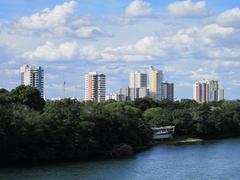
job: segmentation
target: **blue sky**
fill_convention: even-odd
[[[164,80],[175,83],[175,98],[193,98],[192,86],[195,81],[205,79],[217,79],[225,90],[226,99],[239,99],[240,81],[240,0],[207,0],[203,1],[191,0],[184,0],[180,1],[168,0],[161,1],[157,0],[93,0],[89,1],[83,0],[54,0],[50,1],[42,0],[10,0],[8,1],[0,1],[0,87],[11,89],[19,85],[20,81],[19,68],[22,64],[39,65],[45,69],[45,90],[47,98],[60,97],[64,95],[62,86],[64,79],[66,83],[66,96],[84,98],[84,74],[89,71],[98,71],[107,75],[107,93],[118,92],[120,87],[128,84],[128,73],[137,70],[147,72],[150,64],[164,71]]]

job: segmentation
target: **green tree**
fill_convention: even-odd
[[[45,103],[44,99],[40,96],[40,94],[38,90],[30,86],[26,86],[22,85],[11,91],[10,94],[14,99],[15,101],[20,102],[20,103],[28,106],[33,109],[38,111],[42,111]]]
[[[143,114],[143,118],[144,116],[145,121],[149,123],[151,127],[156,127],[170,125],[172,124],[172,120],[171,113],[169,111],[159,107],[155,107],[157,108],[153,108],[147,109]]]
[[[144,98],[139,98],[134,100],[136,101],[133,101],[133,105],[138,108],[142,111],[146,111],[145,110],[150,108],[157,107],[157,105],[158,105],[156,101],[155,102],[152,98],[146,97]]]
[[[143,119],[141,115],[141,111],[139,109],[132,106],[126,103],[116,102],[115,103],[111,103],[104,106],[104,112],[103,114],[105,119],[110,122],[109,127],[105,127],[110,129],[111,133],[116,135],[119,143],[126,143],[131,145],[134,146],[142,145],[146,143],[151,139],[151,135],[152,133],[149,126],[148,125]]]
[[[189,136],[193,134],[193,122],[192,117],[188,109],[177,109],[172,112],[173,116],[173,123],[175,126],[177,136],[178,135],[182,135]]]
[[[7,162],[26,161],[34,157],[32,153],[37,152],[38,148],[36,137],[38,136],[37,125],[40,118],[39,113],[34,111],[27,106],[23,105],[19,103],[15,103],[10,100],[0,97],[0,155],[0,163]]]
[[[6,89],[2,88],[0,90],[0,94],[8,93],[8,91]]]

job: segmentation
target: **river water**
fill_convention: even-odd
[[[212,180],[227,179],[233,179],[240,180],[240,139],[228,139],[224,140],[210,141],[198,144],[186,145],[159,145],[137,154],[131,157],[122,159],[102,160],[79,162],[64,163],[47,165],[29,166],[20,167],[20,166],[1,168],[0,171],[0,179],[32,180],[30,179],[45,180],[103,180],[151,180],[180,179],[184,180],[191,179],[208,179]]]

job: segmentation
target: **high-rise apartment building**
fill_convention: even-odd
[[[85,100],[87,101],[91,101],[104,102],[106,97],[106,76],[103,74],[99,74],[96,72],[89,72],[89,73],[85,75]]]
[[[137,71],[138,72],[133,72],[129,74],[129,87],[132,88],[138,88],[147,87],[147,75],[146,73],[142,73]]]
[[[147,87],[137,88],[130,88],[127,86],[128,87],[124,87],[120,89],[120,93],[122,96],[123,94],[125,98],[126,97],[127,102],[128,100],[133,101],[137,98],[143,98],[149,96],[149,89]]]
[[[208,91],[209,95],[209,99],[207,100],[212,101],[217,101],[218,99],[218,92],[219,88],[218,81],[216,81],[212,80],[208,82],[208,86],[209,92]]]
[[[138,89],[139,93],[138,91],[138,98],[142,98],[150,96],[149,95],[149,89],[146,87],[142,87]]]
[[[209,81],[196,82],[194,86],[194,98],[197,102],[202,103],[207,103],[207,102],[223,100],[224,98],[224,90],[220,89],[219,90],[219,86],[218,81],[210,80],[211,81],[207,80]]]
[[[149,89],[150,97],[155,98],[153,99],[161,100],[162,94],[162,86],[163,76],[163,72],[164,71],[155,69],[152,67],[150,67],[149,76]]]
[[[173,101],[174,99],[174,85],[173,83],[163,82],[162,83],[162,98],[161,98],[162,100],[167,99]]]
[[[201,102],[202,100],[202,86],[201,82],[196,82],[194,86],[194,100],[198,102]]]
[[[127,101],[131,100],[130,96],[131,92],[130,94],[130,88],[128,86],[120,88],[120,95],[122,95],[125,99],[125,101]]]
[[[218,101],[224,100],[224,90],[223,89],[219,89],[218,92]]]
[[[44,98],[44,71],[41,66],[37,67],[33,66],[31,67],[28,65],[24,65],[20,68],[21,78],[21,84],[23,85],[27,85],[31,86],[35,88],[40,92],[42,98],[43,96]]]
[[[136,72],[131,72],[129,75],[129,87],[130,95],[130,99],[133,100],[137,98],[142,98],[148,95],[147,94],[146,92],[144,95],[144,90],[147,89],[147,75],[146,73],[142,73],[138,71]],[[140,94],[141,96],[141,97],[139,96]]]

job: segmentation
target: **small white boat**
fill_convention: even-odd
[[[163,126],[165,127],[152,128],[153,132],[153,139],[157,140],[160,139],[167,139],[172,137],[175,131],[175,126]]]

